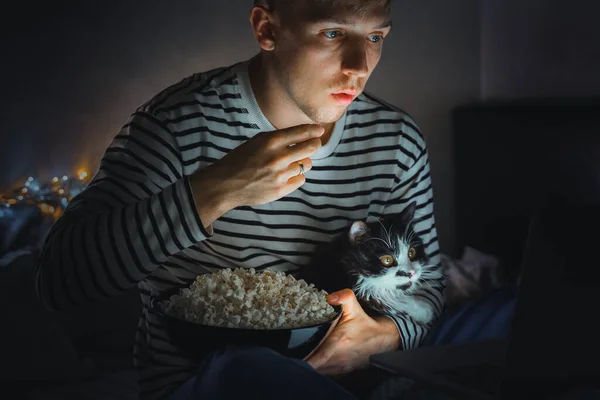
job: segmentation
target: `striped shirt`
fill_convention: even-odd
[[[348,108],[335,127],[329,141],[312,157],[313,167],[306,175],[306,182],[301,188],[279,200],[260,206],[244,206],[231,210],[205,229],[198,215],[188,177],[217,160],[261,131],[275,130],[260,110],[248,81],[248,60],[231,66],[195,74],[168,88],[137,109],[113,140],[104,154],[98,172],[84,192],[74,198],[48,235],[37,266],[36,284],[39,295],[49,309],[60,309],[116,295],[137,285],[141,293],[143,307],[136,337],[134,360],[138,373],[142,399],[164,399],[192,375],[196,366],[179,352],[149,307],[149,296],[177,285],[188,285],[200,274],[236,267],[290,271],[308,263],[315,246],[341,233],[354,220],[372,221],[387,214],[399,213],[412,200],[417,200],[419,218],[414,229],[422,236],[428,256],[439,266],[440,257],[434,218],[432,189],[426,144],[414,121],[405,113],[366,93],[362,93]],[[404,350],[418,346],[428,329],[404,315],[393,315]],[[421,293],[440,313],[444,305],[442,288],[430,288]]]

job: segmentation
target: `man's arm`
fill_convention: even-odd
[[[115,295],[130,288],[143,279],[170,256],[211,235],[206,228],[210,223],[202,222],[198,214],[215,215],[211,208],[218,207],[216,198],[205,210],[200,203],[196,204],[188,178],[184,177],[180,152],[171,132],[154,116],[139,109],[113,140],[103,157],[98,172],[87,188],[70,202],[64,214],[55,224],[48,235],[36,266],[36,287],[39,296],[48,309],[60,309]]]
[[[413,201],[417,202],[414,224],[415,231],[422,239],[426,253],[429,258],[429,263],[441,268],[441,261],[434,214],[433,199],[433,194],[427,150],[423,142],[415,163],[403,175],[392,191],[384,211],[385,214],[393,214],[401,212],[405,207]],[[388,315],[396,323],[400,336],[401,349],[409,349],[419,346],[430,328],[418,323],[406,315]],[[436,320],[442,312],[444,307],[444,292],[445,282],[442,278],[435,287],[427,287],[416,293],[432,305]]]
[[[231,209],[240,206],[265,204],[287,195],[305,183],[305,178],[298,170],[301,161],[307,171],[313,166],[309,158],[320,148],[323,128],[317,125],[301,125],[273,132],[262,132],[230,151],[221,159],[189,176],[184,176],[181,152],[168,125],[146,111],[138,110],[115,138],[105,153],[98,173],[85,191],[75,198],[48,234],[36,267],[36,289],[45,306],[51,309],[59,309],[111,296],[126,290],[145,278],[171,256],[212,235],[211,223]]]

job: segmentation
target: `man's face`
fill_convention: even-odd
[[[279,20],[281,24],[276,31],[276,44],[272,54],[279,83],[299,109],[310,118],[313,122],[323,124],[335,122],[341,117],[352,100],[363,91],[369,77],[378,63],[382,53],[383,40],[391,30],[391,21],[389,13],[380,1],[375,0],[367,13],[359,15],[347,7],[332,9],[324,6],[316,7],[309,1],[297,6],[292,15]]]

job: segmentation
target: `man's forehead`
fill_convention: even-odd
[[[362,1],[324,0],[309,0],[307,1],[300,1],[297,3],[300,7],[295,10],[297,16],[306,22],[313,23],[328,21],[351,25],[362,20],[369,20],[376,21],[383,26],[391,25],[391,13],[386,1]]]
[[[384,14],[370,14],[358,15],[355,13],[346,13],[334,12],[336,13],[314,14],[303,16],[302,21],[310,24],[327,23],[332,23],[340,25],[346,25],[353,26],[364,22],[368,22],[376,25],[372,28],[378,29],[382,29],[393,26],[392,25],[391,17]]]

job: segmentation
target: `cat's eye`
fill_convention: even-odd
[[[415,248],[411,247],[408,251],[408,256],[409,260],[413,261],[416,258],[417,254]]]
[[[389,255],[385,255],[380,258],[381,263],[386,267],[391,267],[394,263],[395,261],[393,256]]]

